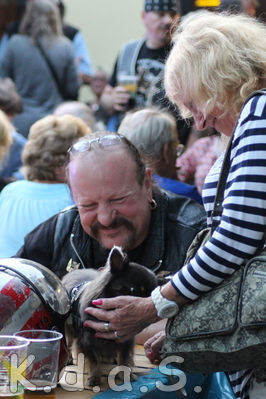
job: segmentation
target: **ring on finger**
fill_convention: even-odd
[[[111,331],[110,330],[109,326],[109,322],[105,322],[104,325],[104,330],[107,332]]]
[[[117,331],[114,331],[114,335],[115,339],[119,339],[122,337],[119,336]]]

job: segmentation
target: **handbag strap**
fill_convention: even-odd
[[[64,92],[63,87],[60,82],[57,75],[55,70],[46,53],[43,48],[43,47],[38,39],[36,39],[36,44],[48,66],[50,70],[52,76],[62,97],[64,98]]]
[[[230,157],[234,132],[234,130],[229,141],[226,151],[221,169],[218,182],[217,187],[213,210],[211,216],[211,230],[212,234],[215,229],[216,229],[220,222],[220,218],[222,214],[223,209],[222,204],[224,198],[224,194],[228,173],[229,175],[230,163]],[[266,88],[261,89],[251,93],[246,100],[243,106],[247,103],[248,100],[258,94],[266,94]]]

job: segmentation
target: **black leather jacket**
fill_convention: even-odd
[[[164,271],[171,273],[176,272],[183,264],[187,249],[197,232],[206,226],[206,218],[204,208],[192,200],[166,191],[153,193],[157,204],[157,208],[152,213],[149,231],[147,238],[139,247],[129,253],[130,260],[143,264],[157,273]],[[25,237],[24,245],[15,256],[33,260],[40,263],[49,268],[61,278],[65,274],[79,264],[84,267],[98,268],[105,265],[109,250],[103,250],[96,241],[83,230],[77,208],[73,206],[62,211],[38,226]]]

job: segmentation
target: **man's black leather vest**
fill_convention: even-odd
[[[206,221],[205,212],[202,206],[187,198],[164,191],[153,195],[157,203],[157,208],[152,213],[149,232],[141,251],[139,262],[157,273],[160,271],[175,272],[183,265],[187,249],[197,232],[206,226]],[[58,215],[54,236],[54,248],[51,269],[60,277],[61,277],[79,264],[79,267],[90,267],[97,268],[104,265],[108,252],[101,249],[97,242],[85,233],[81,225],[78,211],[76,207],[71,207],[61,211]]]

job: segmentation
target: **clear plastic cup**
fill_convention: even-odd
[[[56,331],[46,330],[26,330],[15,333],[15,336],[23,337],[29,340],[28,355],[27,359],[26,380],[24,398],[32,398],[36,399],[44,396],[48,399],[52,399],[56,397],[56,388],[58,380],[58,365],[60,350],[60,342],[62,338],[62,334]]]
[[[22,337],[17,337],[10,335],[0,335],[0,399],[24,399],[24,391],[25,373],[26,365],[27,349],[30,343],[28,340]]]

